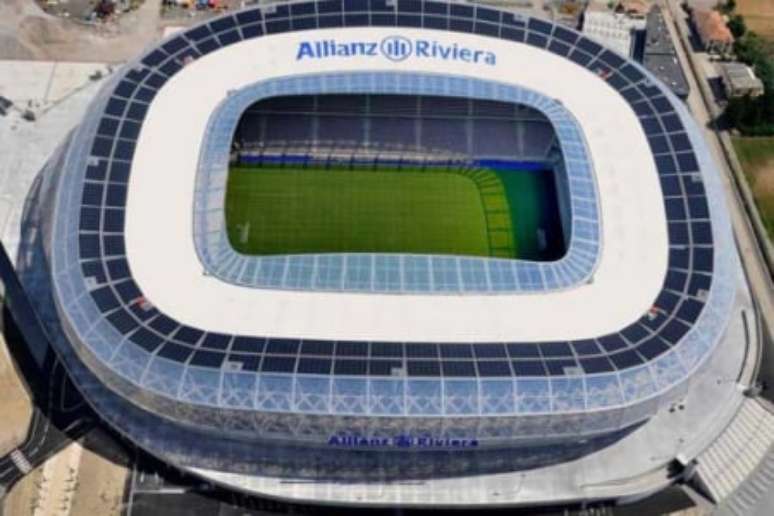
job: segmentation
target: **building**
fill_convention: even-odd
[[[675,47],[661,12],[661,7],[654,6],[648,13],[645,34],[645,42],[643,56],[643,65],[653,74],[673,91],[680,99],[686,99],[690,92],[689,86],[677,56]]]
[[[723,55],[729,54],[733,49],[734,38],[727,26],[723,17],[717,10],[710,10],[694,9],[691,14],[691,18],[694,26],[705,51],[712,54]]]
[[[637,33],[645,28],[645,18],[642,12],[642,2],[630,2],[626,4],[618,4],[611,9],[607,4],[599,2],[591,2],[583,14],[583,33],[624,55],[631,57],[634,51],[634,43]]]
[[[735,62],[723,62],[718,65],[726,92],[729,98],[746,96],[755,97],[762,95],[764,92],[764,85],[751,68],[743,63]]]
[[[733,381],[744,358],[747,320],[754,317],[729,224],[720,177],[698,126],[682,103],[645,68],[576,31],[536,18],[463,3],[324,1],[255,7],[224,15],[167,38],[116,72],[43,172],[26,207],[19,273],[57,352],[84,396],[106,423],[160,459],[217,483],[275,498],[352,505],[443,507],[575,503],[581,500],[633,500],[673,484],[676,465],[686,466],[715,438],[741,391]],[[448,179],[488,211],[484,195],[507,195],[503,174],[528,173],[551,182],[551,232],[542,222],[531,235],[540,250],[559,235],[560,258],[535,260],[503,256],[503,205],[482,215],[487,254],[367,251],[254,254],[236,251],[257,228],[244,223],[231,234],[225,209],[235,153],[238,159],[284,170],[338,170],[367,175],[409,165],[405,177]],[[394,203],[414,191],[398,183]],[[457,218],[457,206],[445,206],[442,220]]]

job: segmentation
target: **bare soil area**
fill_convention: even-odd
[[[737,0],[735,12],[742,15],[748,28],[757,33],[770,39],[774,39],[774,0]]]
[[[115,22],[100,25],[95,27],[46,14],[34,0],[3,0],[0,4],[0,59],[115,62],[125,61],[135,56],[161,35],[160,18],[160,0],[146,0],[139,9],[123,15]]]
[[[0,414],[2,414],[2,424],[0,424],[0,455],[4,455],[20,445],[26,437],[32,413],[32,405],[28,394],[23,386],[9,355],[2,334],[0,334],[0,394]]]

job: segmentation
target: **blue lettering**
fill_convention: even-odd
[[[308,42],[301,42],[298,51],[297,55],[296,60],[300,60],[305,57],[313,58],[316,57],[312,45]]]

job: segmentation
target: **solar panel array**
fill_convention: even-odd
[[[328,0],[252,9],[216,19],[170,39],[148,53],[116,83],[96,129],[81,190],[78,236],[79,265],[92,302],[103,318],[92,325],[83,321],[85,339],[95,354],[120,376],[165,396],[202,405],[315,413],[417,414],[528,413],[573,411],[630,404],[682,381],[721,333],[723,315],[706,319],[706,327],[690,334],[711,299],[718,300],[713,310],[722,315],[732,296],[709,296],[716,259],[708,203],[697,156],[682,121],[670,98],[641,68],[571,30],[543,21],[481,7],[414,0],[400,0],[392,4],[377,0]],[[668,225],[669,251],[668,273],[651,310],[618,332],[580,341],[461,343],[321,341],[220,334],[183,324],[148,303],[130,273],[123,236],[128,178],[139,131],[154,96],[185,63],[228,45],[266,34],[314,28],[361,26],[421,27],[487,35],[546,49],[598,74],[627,101],[637,115],[651,147],[660,180]]]
[[[210,118],[202,147],[196,181],[194,238],[199,255],[208,273],[230,283],[246,286],[276,289],[388,293],[478,293],[508,293],[565,289],[588,280],[596,266],[599,250],[598,204],[592,169],[580,128],[569,112],[556,100],[525,88],[466,78],[428,74],[376,72],[349,72],[287,77],[265,81],[231,94]],[[257,100],[289,90],[297,94],[334,92],[351,94],[368,93],[417,95],[443,92],[450,99],[455,96],[504,101],[532,107],[544,113],[554,127],[564,158],[557,157],[556,174],[566,174],[568,206],[573,215],[567,223],[571,236],[567,252],[560,260],[545,262],[474,257],[371,253],[339,253],[278,256],[251,256],[237,253],[230,244],[223,214],[232,136],[242,113]]]

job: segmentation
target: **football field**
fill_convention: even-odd
[[[451,170],[408,168],[394,169],[357,169],[309,167],[237,166],[230,170],[226,198],[226,226],[231,245],[240,253],[254,255],[360,252],[399,253],[516,257],[517,251],[508,200],[503,184],[496,173],[486,170]]]

